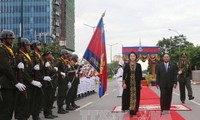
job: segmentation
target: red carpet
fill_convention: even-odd
[[[131,117],[133,116],[131,116],[127,113],[124,114],[123,119],[124,120],[185,120],[184,118],[175,111],[170,111],[170,113],[169,114],[161,115],[161,111],[153,111],[141,110],[136,114],[138,115]],[[160,104],[160,100],[158,95],[148,87],[143,87],[141,91],[141,98],[140,105],[147,105]]]
[[[160,104],[150,104],[146,105],[140,105],[139,107],[139,111],[160,111]],[[171,106],[170,110],[173,111],[191,111],[191,109],[184,105],[171,105]],[[115,106],[112,111],[114,113],[123,112],[121,110],[121,106]]]

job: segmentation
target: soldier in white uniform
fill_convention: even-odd
[[[118,86],[118,97],[121,97],[122,95],[123,90],[122,85],[123,71],[123,67],[122,69],[123,63],[121,62],[119,62],[119,66],[117,72],[113,77],[115,79],[116,79]]]

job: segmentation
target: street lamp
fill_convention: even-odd
[[[82,24],[88,27],[93,28],[93,32],[95,32],[95,28],[97,27],[86,24]]]
[[[176,32],[178,35],[179,37],[180,35],[176,30],[172,29],[167,29],[170,31]]]
[[[116,43],[112,44],[105,44],[110,46],[110,58],[112,64],[112,46],[117,45],[119,43]]]
[[[179,33],[178,31],[177,33],[177,31],[173,29],[169,29],[167,30],[172,31],[178,34],[178,37],[182,39],[181,40],[183,39],[182,38]],[[171,52],[171,39],[170,41],[170,54]],[[180,53],[180,49],[181,43],[179,43],[179,51]],[[181,41],[181,42],[182,42],[183,41]]]

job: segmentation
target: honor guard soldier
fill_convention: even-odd
[[[58,82],[57,80],[58,86],[58,95],[57,100],[58,110],[58,114],[65,114],[69,112],[65,110],[64,111],[63,104],[64,106],[64,102],[66,98],[67,86],[68,82],[67,78],[67,74],[66,74],[69,68],[68,67],[68,56],[69,54],[67,50],[66,49],[62,49],[60,53],[60,58],[56,64],[56,66],[58,69]]]
[[[54,80],[56,76],[57,69],[55,69],[52,63],[53,63],[54,58],[51,51],[47,51],[43,54],[44,66],[44,70],[43,68],[44,75],[44,79],[43,77],[44,82],[43,86],[44,96],[44,102],[43,109],[44,107],[43,111],[45,118],[49,119],[53,119],[57,117],[57,116],[52,114],[52,104],[53,98],[52,94],[54,93],[53,90],[54,90],[52,82],[53,78]]]
[[[195,99],[194,98],[191,85],[191,66],[189,62],[187,60],[187,56],[184,52],[183,54],[182,52],[180,60],[177,64],[178,70],[178,79],[179,83],[180,95],[180,99],[183,104],[185,103],[186,96],[185,93],[186,95],[185,91],[185,87],[187,88],[189,100]]]
[[[1,94],[0,99],[0,119],[3,120],[11,120],[12,118],[14,106],[14,98],[16,90],[15,87],[18,88],[19,91],[24,91],[26,87],[25,85],[17,81],[17,78],[15,72],[15,68],[16,66],[14,53],[12,49],[13,41],[14,37],[15,37],[13,32],[9,30],[3,30],[0,34],[1,43],[0,44],[0,72],[1,70],[0,79],[0,90]]]
[[[43,102],[43,95],[44,93],[42,89],[42,85],[41,82],[43,78],[42,72],[43,66],[43,60],[41,56],[41,43],[39,41],[35,40],[34,39],[31,43],[31,47],[33,51],[32,50],[31,57],[31,58],[33,62],[33,73],[32,78],[35,79],[33,80],[38,82],[34,82],[32,87],[31,90],[31,99],[32,97],[30,104],[31,102],[31,113],[33,120],[41,120],[39,116],[39,114],[41,110]],[[39,87],[36,87],[37,86]]]
[[[79,78],[79,74],[80,70],[78,62],[78,56],[76,54],[72,54],[71,59],[70,66],[71,64],[70,71],[68,71],[68,81],[69,79],[68,88],[66,100],[66,110],[76,110],[74,109],[81,107],[75,104],[75,100],[77,96],[77,94],[78,84],[80,83]]]
[[[37,87],[40,87],[41,84],[38,82],[32,79],[31,75],[33,67],[32,59],[31,58],[29,54],[28,54],[30,50],[30,41],[26,38],[19,38],[18,41],[18,51],[16,55],[17,71],[17,78],[18,82],[20,82],[26,85],[26,89],[25,91],[21,91],[17,92],[16,98],[15,113],[15,118],[19,120],[26,120],[29,118],[30,114],[30,88],[31,84]]]

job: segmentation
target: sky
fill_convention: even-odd
[[[195,45],[200,45],[199,37],[200,38],[200,0],[122,0],[75,0],[75,50],[78,55],[82,57],[90,41],[93,34],[93,27],[97,27],[96,26],[103,12],[106,11],[104,19],[105,38],[106,42],[107,58],[108,62],[110,62],[110,45],[116,44],[112,46],[112,55],[122,55],[122,46],[138,46],[141,39],[141,46],[155,46],[159,40],[173,36],[177,36],[178,34],[182,34],[186,36],[187,40]],[[167,29],[173,29],[171,31]]]

